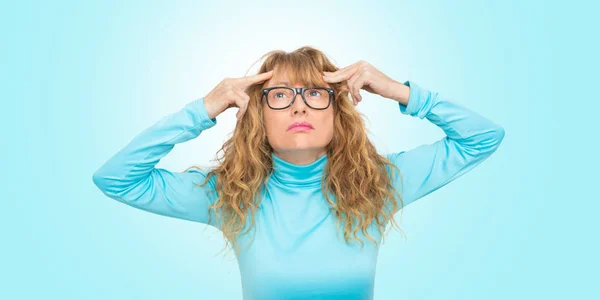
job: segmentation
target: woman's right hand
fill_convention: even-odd
[[[236,119],[240,120],[247,108],[250,97],[242,90],[250,85],[270,79],[273,73],[273,70],[267,72],[251,76],[239,78],[225,78],[212,90],[204,97],[204,103],[209,116],[211,119],[217,116],[227,109],[233,107],[238,107],[239,109],[236,115]]]

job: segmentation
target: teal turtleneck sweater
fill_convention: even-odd
[[[244,299],[372,299],[378,248],[363,235],[358,235],[364,242],[364,249],[357,243],[346,244],[321,190],[320,181],[328,159],[327,154],[307,165],[297,165],[287,162],[272,153],[273,169],[260,196],[260,206],[255,216],[256,226],[251,233],[240,237],[238,241],[243,248],[237,255],[242,281]],[[175,172],[155,167],[159,160],[170,152],[175,145],[198,137],[201,132],[216,125],[216,118],[209,119],[203,97],[189,103],[181,110],[167,116],[135,137],[131,142],[112,157],[93,176],[93,181],[101,191],[109,197],[133,207],[161,215],[205,223],[220,229],[213,213],[209,224],[207,207],[217,199],[217,194],[209,191],[215,187],[214,176],[203,189],[194,183],[203,183],[208,169]],[[401,170],[403,181],[395,180],[394,185],[402,195],[405,206],[445,185],[470,170],[490,156],[498,147],[504,136],[504,129],[480,115],[410,81],[403,83],[411,88],[407,107],[399,103],[399,110],[403,114],[428,120],[443,130],[447,136],[437,142],[408,150],[384,155]],[[369,232],[379,242],[381,237],[376,229]]]

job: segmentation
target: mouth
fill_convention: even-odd
[[[314,129],[310,123],[306,122],[294,122],[288,127],[288,131],[305,131]]]
[[[305,131],[312,130],[312,128],[307,126],[294,126],[289,129],[289,131]]]

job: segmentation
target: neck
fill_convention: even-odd
[[[305,150],[283,151],[273,151],[274,155],[283,160],[292,164],[299,165],[307,165],[314,162],[321,157],[326,154],[326,149],[321,149],[319,150]]]
[[[298,186],[311,187],[320,186],[324,174],[324,170],[329,162],[326,151],[322,156],[308,164],[297,164],[289,162],[280,158],[273,152],[271,153],[273,164],[273,169],[272,178],[282,185],[300,187]]]

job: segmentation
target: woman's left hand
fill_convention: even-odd
[[[334,72],[325,72],[323,77],[326,82],[331,83],[341,82],[347,80],[347,87],[352,96],[355,107],[362,99],[360,92],[361,88],[371,93],[376,94],[389,99],[395,100],[407,106],[409,91],[409,87],[389,77],[365,61],[361,60],[360,61]]]

